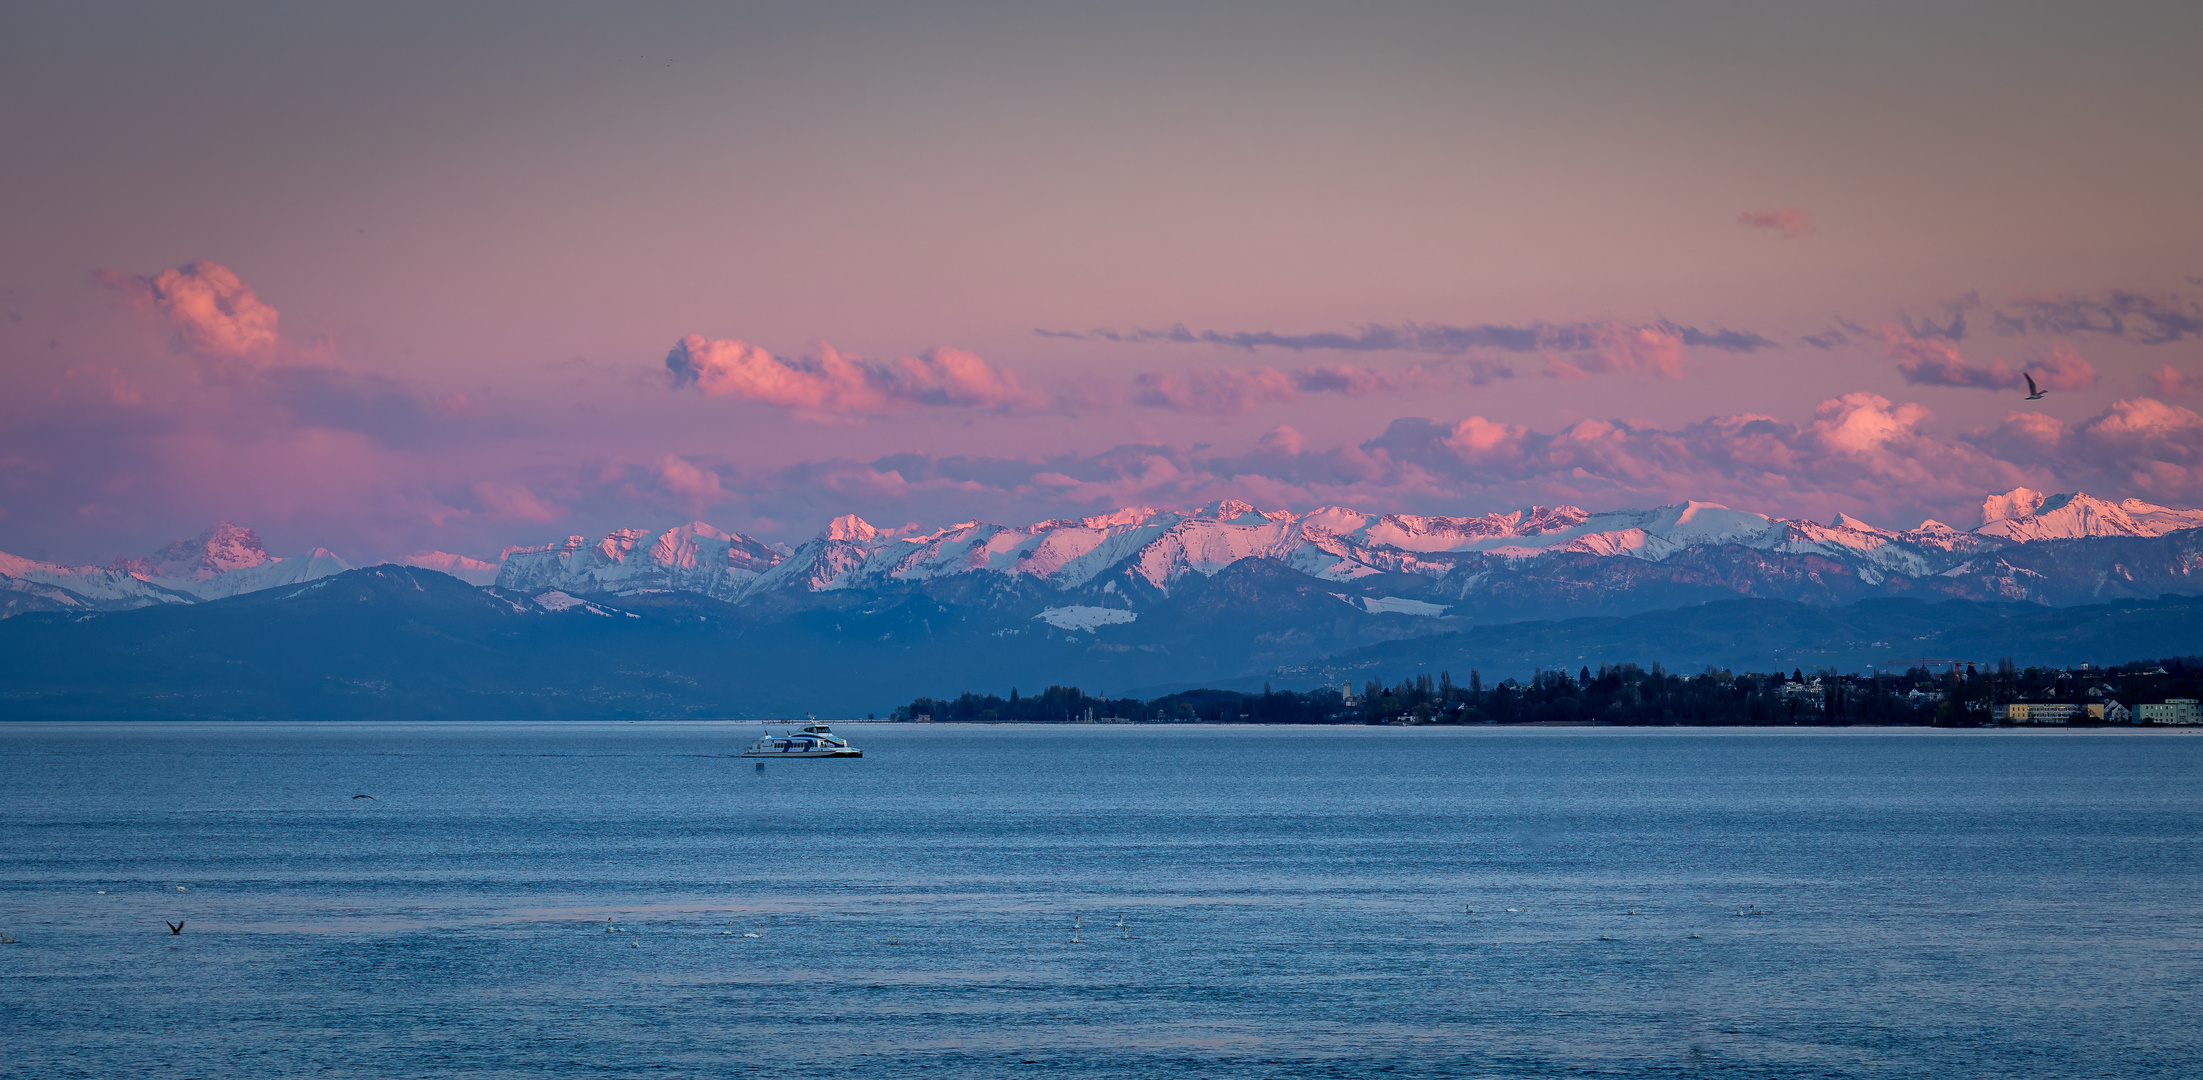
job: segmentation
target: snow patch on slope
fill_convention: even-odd
[[[1358,597],[1341,594],[1333,595],[1372,614],[1394,613],[1429,617],[1442,616],[1447,609],[1446,605],[1393,596],[1377,597]]]
[[[576,607],[590,608],[594,606],[585,601],[559,590],[548,590],[533,597],[534,602],[546,610],[554,612],[563,612]]]
[[[1081,605],[1046,608],[1033,618],[1045,622],[1059,629],[1090,632],[1104,625],[1128,624],[1136,620],[1138,613],[1123,609]]]
[[[476,586],[486,586],[495,584],[502,567],[502,561],[492,562],[439,551],[420,551],[397,561],[400,565],[428,569],[444,573]]]
[[[1388,596],[1375,598],[1363,597],[1363,607],[1372,614],[1395,613],[1431,617],[1443,615],[1448,607],[1444,605],[1404,598]]]

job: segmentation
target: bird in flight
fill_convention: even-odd
[[[164,923],[170,928],[172,935],[180,935],[183,929],[184,924],[182,921],[174,922],[167,922],[164,919]]]
[[[364,799],[375,800],[377,797],[367,794],[356,794],[351,798],[356,799]]]
[[[2025,399],[2030,401],[2040,399],[2045,396],[2044,392],[2038,388],[2031,375],[2023,372],[2023,377],[2026,381],[2031,394]]]

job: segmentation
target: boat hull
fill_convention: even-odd
[[[838,748],[830,750],[746,750],[739,756],[750,759],[830,758],[861,758],[863,754],[862,750],[851,748]]]

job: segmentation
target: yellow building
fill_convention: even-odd
[[[1999,719],[2009,723],[2062,724],[2071,721],[2081,714],[2081,706],[2069,703],[2009,703],[2000,707]]]

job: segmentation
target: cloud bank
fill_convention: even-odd
[[[2018,300],[2009,311],[1999,311],[1994,318],[2000,332],[2012,334],[2076,335],[2097,333],[2145,345],[2163,345],[2203,336],[2203,304],[2171,293],[2154,294],[2124,290],[2113,290],[2094,296],[2036,297]]]
[[[664,363],[674,390],[691,389],[706,397],[725,396],[782,407],[811,420],[887,415],[920,406],[976,408],[1005,411],[1043,408],[1046,400],[1022,386],[1014,376],[963,350],[943,346],[916,358],[904,357],[885,364],[843,355],[822,341],[816,356],[790,359],[736,339],[711,339],[688,334],[669,351]]]
[[[1906,383],[2005,391],[2025,388],[2023,372],[2013,370],[2000,358],[1984,366],[1965,362],[1955,344],[1915,336],[1911,328],[1886,325],[1879,332]],[[2042,390],[2080,390],[2094,387],[2101,380],[2098,371],[2062,342],[2047,355],[2024,369]]]
[[[1839,511],[1870,521],[1905,527],[1929,517],[1971,527],[1985,493],[2020,487],[2140,496],[2178,504],[2203,502],[2203,415],[2148,398],[2125,399],[2073,425],[2043,413],[2014,412],[1998,423],[1949,435],[1936,434],[1928,408],[1859,391],[1822,401],[1802,423],[1762,414],[1731,414],[1671,428],[1619,420],[1585,420],[1550,431],[1474,414],[1453,421],[1404,416],[1362,443],[1315,450],[1291,427],[1275,427],[1242,454],[1158,444],[1121,445],[1099,453],[1024,458],[904,453],[868,460],[820,461],[725,481],[720,506],[750,511],[769,506],[774,519],[815,522],[849,510],[886,520],[1026,520],[1104,512],[1126,506],[1192,504],[1231,496],[1269,507],[1306,509],[1335,504],[1380,511],[1468,513],[1528,504],[1576,503],[1596,509],[1702,499],[1765,512],[1826,518]],[[692,509],[691,490],[668,485],[654,494],[673,514]],[[716,475],[740,472],[735,463],[705,464]],[[630,480],[652,472],[638,465]]]
[[[348,367],[332,346],[305,354],[285,344],[278,312],[227,267],[201,263],[113,283],[175,346],[120,332],[109,352],[47,352],[44,333],[17,335],[0,386],[0,538],[190,534],[214,519],[249,520],[281,548],[287,534],[364,559],[428,548],[491,553],[502,544],[715,514],[767,537],[800,539],[842,512],[895,521],[1030,520],[1232,497],[1297,510],[1337,504],[1387,511],[1464,514],[1533,503],[1573,502],[1597,509],[1699,498],[1790,516],[1851,515],[1900,526],[1930,515],[1962,525],[1984,493],[2022,487],[2203,504],[2203,419],[2172,397],[2193,392],[2192,365],[2114,369],[2132,394],[2079,421],[2024,409],[1950,430],[1922,406],[1863,391],[1832,396],[1808,410],[1715,414],[1693,422],[1593,419],[1539,426],[1517,400],[1469,407],[1452,391],[1514,378],[1519,356],[1538,355],[1549,376],[1676,375],[1693,347],[1756,353],[1758,335],[1656,322],[1539,323],[1524,327],[1368,327],[1343,339],[1359,353],[1409,332],[1428,355],[1395,366],[1358,354],[1297,367],[1204,367],[1116,376],[1080,406],[1105,415],[1071,429],[1071,409],[1005,370],[959,349],[876,363],[830,350],[793,360],[738,341],[685,337],[666,357],[663,381],[602,369],[458,390]],[[2022,369],[2057,391],[2098,385],[2098,371],[2061,339],[2033,363],[1970,360],[1969,300],[1930,320],[1846,331],[1885,350],[1912,384],[2018,391]],[[804,421],[925,416],[928,409],[959,414],[1048,412],[1050,419],[956,438],[974,454],[936,452],[942,426],[879,427],[826,441],[801,437]],[[1317,400],[1358,404],[1324,411],[1322,440],[1282,425],[1221,425],[1201,419]],[[771,405],[736,428],[664,391],[667,381],[687,395]],[[2079,334],[2161,337],[2179,324],[2131,311]],[[1052,452],[1056,432],[1067,446],[1101,435],[1109,449]],[[1417,410],[1380,410],[1385,396],[1423,395]],[[102,542],[96,562],[146,545]]]
[[[1775,342],[1755,333],[1724,328],[1709,330],[1664,321],[1640,324],[1605,321],[1591,322],[1469,325],[1369,324],[1354,332],[1326,331],[1302,334],[1283,334],[1267,331],[1240,332],[1192,331],[1180,324],[1164,330],[1142,329],[1126,331],[1099,329],[1084,332],[1036,329],[1035,334],[1048,338],[1134,344],[1160,342],[1215,345],[1252,351],[1263,347],[1296,351],[1399,352],[1458,355],[1481,349],[1520,353],[1564,353],[1595,349],[1614,338],[1635,336],[1648,331],[1686,345],[1742,354],[1776,346]]]
[[[1133,344],[1161,342],[1212,345],[1250,351],[1268,347],[1290,351],[1403,352],[1455,357],[1473,353],[1537,353],[1545,359],[1547,376],[1573,380],[1596,374],[1618,373],[1680,378],[1685,347],[1707,348],[1730,353],[1751,353],[1777,344],[1755,333],[1725,328],[1706,330],[1663,320],[1650,323],[1607,321],[1457,326],[1409,324],[1370,324],[1352,332],[1331,331],[1307,333],[1192,331],[1181,325],[1164,330],[1094,330],[1083,332],[1037,329],[1033,332],[1047,338]],[[1512,376],[1512,370],[1488,358],[1486,378]]]
[[[1513,378],[1515,371],[1503,362],[1474,359],[1388,369],[1352,364],[1324,364],[1293,370],[1270,368],[1198,368],[1175,372],[1148,372],[1135,375],[1130,400],[1136,405],[1215,415],[1248,413],[1264,405],[1288,403],[1309,395],[1332,395],[1351,398],[1486,385],[1497,379]]]

